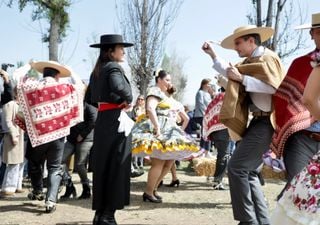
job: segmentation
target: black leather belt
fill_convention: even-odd
[[[303,130],[300,132],[307,136],[316,141],[316,142],[320,142],[320,132],[316,132],[305,130]]]

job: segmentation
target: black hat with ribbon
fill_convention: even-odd
[[[90,47],[97,48],[102,48],[103,46],[118,45],[116,44],[123,45],[125,47],[129,47],[133,46],[133,43],[124,42],[123,39],[122,35],[116,34],[105,34],[100,36],[100,43],[98,43],[90,45]]]

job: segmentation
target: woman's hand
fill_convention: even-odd
[[[154,127],[153,132],[154,136],[157,137],[161,135],[160,128],[158,127]]]

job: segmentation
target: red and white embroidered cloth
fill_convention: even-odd
[[[304,56],[298,58],[294,60],[288,70],[287,74],[275,94],[273,98],[275,113],[276,124],[275,131],[272,138],[271,149],[277,156],[279,158],[281,158],[283,154],[285,144],[289,137],[294,133],[307,128],[311,126],[315,119],[310,115],[310,113],[304,105],[301,100],[306,83],[312,70],[311,64],[310,63],[312,60],[311,56],[313,52],[312,52]]]
[[[220,110],[223,102],[224,97],[224,93],[218,93],[220,94],[216,95],[207,107],[203,120],[203,129],[202,133],[204,140],[208,140],[209,136],[212,132],[228,128],[220,122],[219,117]]]
[[[70,132],[70,128],[83,120],[83,100],[73,85],[65,83],[59,83],[54,79],[50,77],[47,77],[39,81],[30,78],[18,85],[18,99],[24,119],[26,129],[33,147],[67,136]]]

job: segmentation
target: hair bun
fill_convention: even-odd
[[[155,72],[154,70],[153,76],[158,77],[160,72],[161,71],[164,69],[161,68],[157,69]]]

